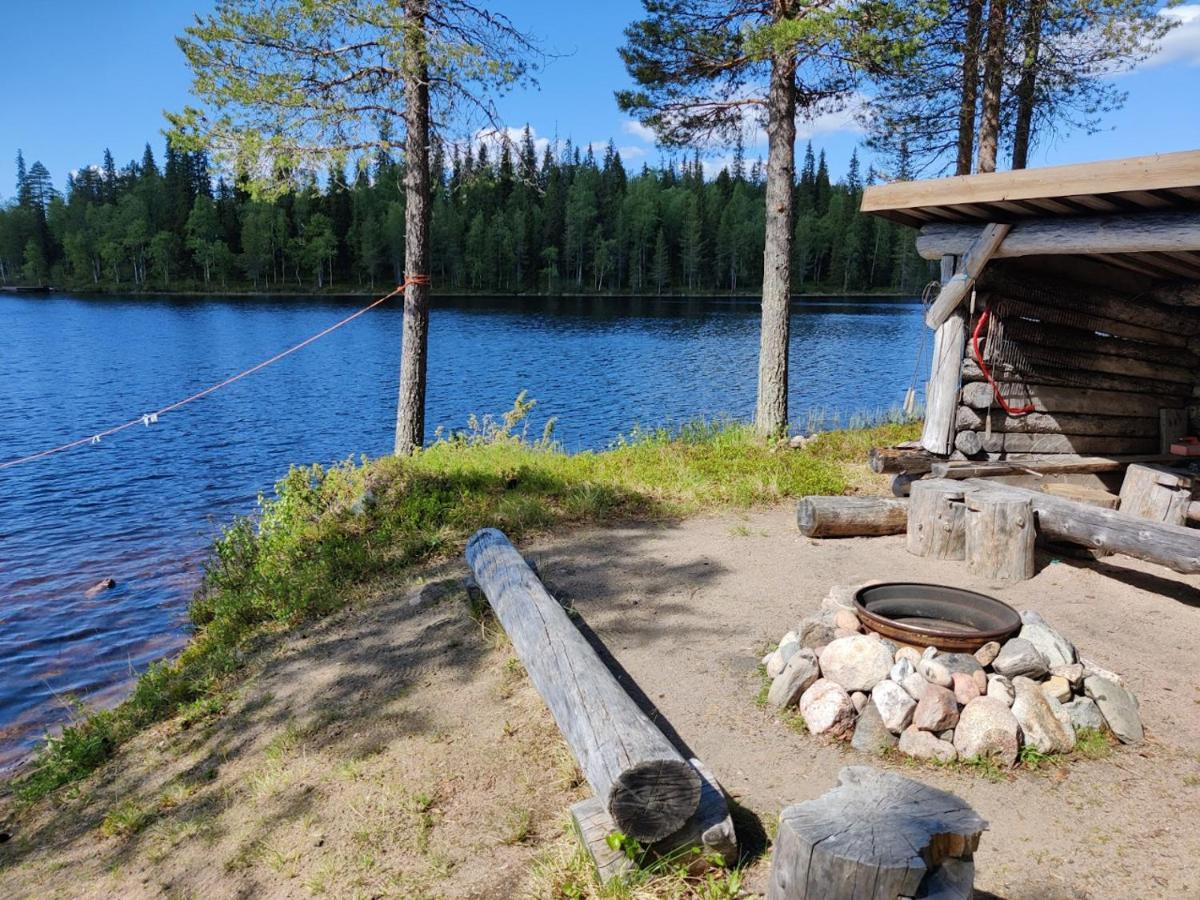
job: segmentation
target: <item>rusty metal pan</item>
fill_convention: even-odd
[[[991,640],[1003,643],[1019,630],[1022,624],[1018,612],[1007,604],[993,597],[972,591],[941,585],[917,583],[883,583],[864,587],[855,592],[856,613],[867,628],[902,643],[920,646],[935,646],[944,651],[972,652]]]

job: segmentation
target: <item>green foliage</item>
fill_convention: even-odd
[[[1102,759],[1111,755],[1113,747],[1113,739],[1110,733],[1101,729],[1084,728],[1076,730],[1076,740],[1075,753],[1089,759]]]
[[[410,457],[293,467],[269,496],[260,496],[257,516],[236,519],[213,545],[202,585],[189,608],[196,634],[179,656],[152,664],[120,707],[77,718],[60,736],[47,738],[32,765],[14,784],[23,799],[36,799],[91,772],[137,729],[180,713],[191,722],[219,713],[247,640],[265,628],[281,627],[335,611],[379,573],[400,574],[415,564],[461,552],[467,538],[480,527],[494,526],[516,539],[566,525],[636,518],[670,518],[715,508],[743,508],[810,493],[840,494],[846,486],[840,465],[856,447],[908,434],[888,425],[860,438],[827,438],[825,446],[783,454],[757,440],[750,426],[734,423],[696,423],[677,429],[636,432],[607,451],[564,454],[545,433],[531,442],[523,427],[534,404],[522,394],[504,417],[474,419],[466,430],[444,437]]]
[[[133,162],[108,174],[85,166],[72,176],[63,197],[52,196],[47,206],[0,206],[0,280],[125,291],[253,289],[263,291],[374,289],[393,282],[404,273],[404,164],[383,151],[359,179],[334,170],[319,187],[315,178],[273,200],[253,200],[221,179],[212,184],[207,155],[167,145],[164,172]],[[737,165],[706,181],[698,155],[628,175],[618,152],[611,145],[600,160],[567,144],[537,160],[531,133],[521,141],[528,171],[484,157],[486,144],[446,157],[435,145],[431,235],[431,272],[435,292],[754,293],[761,287],[764,231],[764,187],[760,166]],[[915,290],[929,278],[928,265],[917,257],[909,229],[857,213],[862,189],[855,159],[844,181],[833,184],[824,160],[810,148],[796,188],[794,287],[798,290]]]

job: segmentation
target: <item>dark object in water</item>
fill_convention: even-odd
[[[116,586],[115,578],[107,577],[90,588],[85,592],[86,596],[93,597],[104,591],[112,588]]]
[[[855,595],[856,612],[866,627],[884,636],[904,643],[922,646],[935,646],[944,651],[972,652],[990,641],[1003,642],[1020,629],[1022,623],[1017,610],[997,599],[977,592],[947,586],[921,583],[884,583],[861,588]]]

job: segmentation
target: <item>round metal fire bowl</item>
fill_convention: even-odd
[[[1020,629],[1022,624],[1019,613],[1006,603],[981,593],[940,585],[917,583],[887,583],[862,587],[855,595],[856,613],[867,628],[898,642],[920,646],[935,646],[944,651],[972,652],[990,641],[1003,642]]]

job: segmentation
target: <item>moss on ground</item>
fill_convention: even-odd
[[[563,526],[630,520],[673,519],[705,511],[763,505],[807,494],[839,494],[861,489],[867,448],[915,438],[916,425],[894,424],[823,434],[799,451],[781,449],[756,437],[751,427],[734,422],[692,424],[679,429],[636,433],[604,451],[566,454],[546,436],[531,442],[520,428],[533,403],[521,397],[502,419],[471,420],[468,430],[443,437],[411,457],[293,467],[269,496],[260,496],[258,514],[234,521],[213,545],[203,584],[189,608],[196,634],[178,656],[155,663],[142,674],[130,696],[115,709],[80,714],[57,736],[47,737],[32,763],[11,782],[19,798],[32,802],[93,772],[139,729],[177,714],[200,718],[219,715],[249,639],[267,629],[284,627],[336,610],[374,577],[401,575],[415,565],[461,553],[467,537],[481,526],[499,527],[515,540]]]

